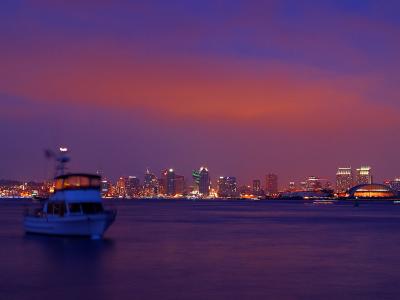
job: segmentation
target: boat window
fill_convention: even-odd
[[[49,202],[47,206],[47,214],[51,215],[55,215],[64,216],[66,209],[65,203],[63,202]]]
[[[69,212],[72,213],[81,213],[81,205],[78,203],[72,203],[70,204],[69,205]]]
[[[64,182],[64,188],[70,188],[79,187],[79,177],[77,176],[71,176],[67,178],[66,179]]]
[[[56,178],[55,185],[55,189],[58,190],[62,189],[63,185],[63,179],[61,178],[57,179]]]
[[[82,209],[82,211],[86,214],[94,214],[99,213],[103,211],[103,207],[101,203],[81,203]]]
[[[69,176],[65,178],[60,178],[56,179],[55,184],[55,189],[57,190],[66,189],[87,188],[100,188],[101,182],[100,178],[94,178],[87,176]]]

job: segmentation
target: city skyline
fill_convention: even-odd
[[[266,172],[263,176],[255,176],[249,181],[238,180],[237,172],[228,176],[216,175],[210,173],[207,167],[202,165],[198,170],[193,170],[191,176],[181,175],[177,175],[175,168],[164,168],[159,171],[160,175],[148,168],[141,174],[135,173],[124,174],[117,177],[113,178],[99,171],[93,172],[100,175],[109,182],[114,182],[118,187],[118,182],[123,179],[136,181],[135,185],[141,184],[145,187],[153,188],[153,180],[157,181],[157,187],[165,194],[172,194],[176,193],[175,180],[181,181],[180,186],[190,186],[194,188],[202,194],[208,194],[206,187],[217,187],[221,178],[233,178],[235,182],[238,186],[247,186],[254,191],[259,191],[261,188],[267,194],[274,194],[284,191],[288,191],[292,188],[307,190],[316,183],[333,189],[339,192],[343,192],[348,190],[354,186],[363,184],[382,183],[389,185],[397,185],[400,180],[400,176],[390,177],[384,176],[382,181],[376,180],[376,174],[371,166],[363,165],[357,168],[347,167],[338,167],[334,179],[326,178],[320,176],[306,175],[297,180],[286,181],[282,182],[280,175],[276,173],[270,173]],[[33,178],[25,180],[19,180],[12,178],[0,178],[0,180],[26,182],[41,182],[52,181],[53,177],[40,180]],[[66,167],[65,172],[70,173],[78,172]],[[56,174],[56,169],[52,171]],[[265,178],[264,182],[261,178]],[[179,190],[184,189],[180,187]]]

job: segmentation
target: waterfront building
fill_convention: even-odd
[[[103,179],[101,182],[101,191],[102,197],[105,197],[110,196],[111,192],[111,184],[109,180]]]
[[[362,184],[354,187],[349,190],[349,196],[352,198],[365,198],[369,199],[370,198],[394,198],[398,197],[398,193],[392,189],[388,186],[383,184]]]
[[[252,188],[252,194],[255,195],[261,195],[261,181],[257,179],[255,179],[254,181],[253,179]]]
[[[199,192],[201,195],[208,196],[210,192],[211,181],[208,169],[205,167],[201,167],[199,171],[200,176],[199,181]]]
[[[129,197],[135,197],[139,196],[141,191],[140,184],[140,179],[135,176],[128,176],[126,179],[126,195]]]
[[[266,177],[265,191],[267,195],[276,195],[278,192],[278,176],[275,174],[269,173],[271,174],[267,174]]]
[[[173,195],[184,195],[185,193],[185,181],[184,176],[175,174],[174,179],[174,191]]]
[[[192,176],[194,181],[194,192],[200,194],[204,196],[208,196],[210,194],[211,182],[208,169],[207,168],[202,166],[199,170],[195,170],[192,172]]]
[[[121,177],[117,180],[115,188],[115,196],[121,198],[125,198],[127,194],[126,193],[126,186],[127,184],[126,179],[125,177]]]
[[[352,187],[353,187],[353,175],[351,167],[339,167],[336,173],[336,191],[339,193],[343,193],[347,191]]]
[[[218,180],[218,196],[221,197],[237,197],[238,195],[238,191],[237,186],[236,177],[224,177],[220,176]]]
[[[157,177],[153,174],[147,169],[145,174],[144,174],[143,193],[145,196],[149,197],[157,195],[159,191],[159,183]]]
[[[252,196],[253,192],[252,194],[252,187],[248,185],[241,185],[243,186],[239,186],[238,191],[241,197],[248,197]]]
[[[175,173],[173,169],[171,168],[169,169],[164,171],[164,179],[165,177],[164,186],[164,190],[166,195],[175,195]]]
[[[305,190],[308,191],[317,191],[322,189],[322,184],[321,179],[315,176],[310,176],[306,179],[305,184]]]
[[[288,190],[289,192],[293,192],[296,191],[296,186],[295,182],[289,182]]]
[[[395,190],[396,191],[400,192],[400,178],[396,178],[394,179],[390,181],[389,181],[387,185],[389,185],[391,189]]]
[[[360,168],[356,169],[356,183],[357,185],[366,184],[371,184],[373,181],[372,173],[371,171],[371,167],[367,166],[361,166]]]
[[[300,181],[300,189],[298,190],[302,191],[306,191],[307,189],[307,185],[306,181],[302,181],[301,183]]]

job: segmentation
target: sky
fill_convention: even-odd
[[[371,165],[376,181],[400,176],[398,161],[400,113],[399,89],[400,81],[400,3],[396,1],[328,1],[221,1],[213,0],[191,1],[125,1],[121,0],[77,1],[40,0],[36,1],[4,0],[0,5],[0,178],[26,180],[51,178],[53,164],[44,158],[43,149],[69,146],[72,159],[70,167],[71,171],[100,172],[110,179],[130,175],[142,176],[147,167],[158,175],[163,168],[174,168],[177,173],[189,177],[192,170],[204,165],[209,168],[211,176],[236,176],[243,185],[270,172],[278,174],[281,187],[291,181],[299,181],[311,175],[333,180],[337,167]]]

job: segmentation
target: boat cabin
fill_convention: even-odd
[[[103,212],[103,206],[101,200],[100,185],[101,187],[101,177],[97,175],[87,174],[65,174],[67,175],[62,175],[55,178],[55,185],[54,194],[49,199],[45,207],[45,211],[47,215],[62,216],[66,214],[72,215],[87,214],[95,214]]]
[[[101,177],[97,175],[85,174],[65,174],[67,175],[62,175],[55,178],[55,192],[60,191],[66,190],[83,189],[96,189],[100,190],[101,182]]]

